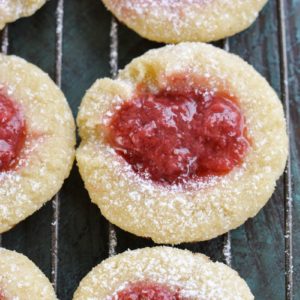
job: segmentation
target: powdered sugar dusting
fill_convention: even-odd
[[[0,298],[3,299],[1,296],[3,295],[5,300],[35,299],[52,300],[57,299],[50,283],[43,273],[26,257],[15,252],[0,248],[0,283],[1,283]]]
[[[64,179],[68,175],[73,162],[75,138],[74,133],[74,120],[64,97],[48,76],[36,67],[17,57],[0,55],[0,88],[6,90],[8,95],[17,102],[24,113],[27,127],[27,134],[24,147],[19,157],[18,164],[13,171],[0,173],[0,232],[6,231],[38,209],[55,194],[62,184]]]
[[[79,112],[79,124],[83,140],[77,154],[80,171],[93,201],[100,206],[102,212],[110,221],[126,230],[142,236],[151,237],[155,242],[166,243],[176,243],[209,239],[238,226],[248,218],[255,215],[266,202],[274,189],[275,181],[283,170],[287,152],[287,139],[282,107],[276,95],[263,78],[248,65],[240,59],[219,49],[203,44],[186,43],[150,51],[142,57],[136,59],[123,70],[115,81],[106,79],[98,81],[87,93]],[[165,78],[180,73],[186,74],[187,80],[183,83],[192,84],[194,76],[204,75],[210,85],[217,89],[224,88],[236,96],[245,115],[249,136],[252,141],[251,148],[242,165],[223,177],[210,177],[208,181],[191,180],[183,184],[164,186],[156,184],[137,175],[132,169],[105,141],[105,123],[114,112],[126,99],[132,99],[137,87],[142,83],[147,85],[150,92],[163,89],[166,83]]]
[[[16,1],[6,0],[0,0],[0,29],[4,28],[5,24],[17,20],[18,18],[27,16],[31,15],[38,9],[47,1],[45,0]]]
[[[242,30],[251,24],[257,16],[258,12],[266,2],[266,0],[257,1],[255,2],[247,0],[225,0],[221,1],[211,0],[183,0],[179,1],[173,0],[103,0],[107,6],[119,19],[142,35],[154,40],[165,42],[196,41],[207,41],[219,39]]]
[[[174,30],[180,36],[181,29],[187,25],[185,19],[193,16],[191,6],[196,5],[202,7],[210,3],[213,0],[185,0],[181,1],[171,0],[160,0],[156,1],[150,0],[143,0],[135,1],[137,0],[121,1],[116,1],[112,1],[115,9],[117,10],[117,15],[124,16],[125,19],[131,19],[132,23],[136,21],[137,16],[139,17],[144,16],[146,21],[146,16],[149,15],[152,17],[159,19],[161,18],[165,21],[171,23]],[[211,29],[213,26],[211,24]]]
[[[118,299],[117,295],[118,291],[122,290],[132,283],[147,281],[153,282],[180,290],[179,294],[183,299],[196,300],[249,300],[253,298],[249,289],[244,281],[233,270],[222,264],[210,262],[208,258],[200,254],[194,255],[187,251],[164,247],[158,247],[154,248],[148,248],[132,251],[128,251],[111,259],[106,260],[96,267],[84,278],[74,296],[74,300],[93,299],[103,299],[107,300]]]

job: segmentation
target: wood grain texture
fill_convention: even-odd
[[[81,279],[94,266],[108,256],[108,223],[99,213],[99,209],[91,203],[75,165],[72,172],[61,191],[58,264],[58,297],[62,300],[70,299]],[[62,88],[69,102],[75,117],[84,92],[98,78],[111,75],[109,62],[111,17],[99,0],[64,0],[64,26],[62,80]],[[271,299],[276,300],[285,299],[284,258],[284,199],[283,180],[279,179],[275,193],[264,209],[253,219],[231,233],[232,241],[232,265],[249,284],[257,300]],[[300,187],[299,145],[300,123],[300,21],[300,0],[291,0],[286,2],[288,14],[286,21],[288,42],[289,78],[291,105],[291,140],[294,210],[294,299],[300,299]],[[236,53],[252,64],[267,79],[277,92],[281,95],[280,60],[278,46],[278,20],[276,0],[270,0],[257,21],[250,29],[229,39],[231,52]],[[23,57],[36,64],[55,78],[55,11],[58,0],[51,0],[38,12],[32,17],[18,21],[9,27],[10,43],[9,52]],[[52,213],[51,204],[47,204],[42,209],[7,233],[3,234],[3,246],[23,253],[29,256],[45,273],[50,279],[51,267],[51,223]],[[133,58],[142,54],[149,49],[156,48],[162,45],[143,39],[126,27],[119,25],[119,65],[121,69]],[[220,237],[211,241],[200,243],[179,245],[180,247],[207,254],[215,260],[224,261],[223,249],[224,237]],[[116,228],[118,241],[117,252],[155,245],[150,240],[137,237]],[[223,46],[221,42],[215,44]]]
[[[232,232],[232,241],[233,267],[239,271],[242,277],[246,279],[257,299],[285,299],[284,260],[284,204],[283,179],[281,178],[273,196],[266,206],[254,219],[250,219],[244,226]],[[276,1],[269,1],[257,21],[247,32],[241,33],[230,40],[231,51],[239,55],[251,64],[269,81],[271,85],[277,92],[280,96],[280,66],[278,46],[278,23],[277,6]]]
[[[287,50],[289,65],[289,76],[288,81],[290,96],[290,112],[291,116],[290,133],[291,138],[290,140],[292,168],[292,178],[293,186],[292,184],[293,206],[293,256],[294,272],[293,276],[294,280],[294,300],[300,299],[300,144],[299,140],[300,134],[300,0],[291,0],[286,2],[287,14],[286,22],[287,36]]]
[[[99,210],[95,205],[91,204],[87,193],[84,187],[76,165],[60,194],[61,200],[60,214],[61,212],[59,239],[59,259],[60,263],[58,273],[58,298],[63,299],[70,299],[80,280],[97,264],[108,256],[108,222],[99,214]],[[72,108],[75,117],[80,103],[85,92],[98,77],[110,76],[109,55],[109,43],[110,17],[106,12],[100,1],[89,0],[81,1],[65,1],[64,13],[65,17],[64,28],[62,88]]]

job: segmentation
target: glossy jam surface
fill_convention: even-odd
[[[182,93],[175,91],[162,91],[157,94],[142,93],[129,101],[123,103],[120,109],[116,111],[110,122],[109,129],[109,141],[116,151],[120,155],[128,162],[137,173],[156,182],[167,183],[176,183],[183,182],[192,178],[197,179],[212,175],[224,175],[242,163],[249,146],[244,116],[235,98],[226,93],[214,93],[206,90],[200,91],[186,91]]]
[[[26,136],[26,129],[25,118],[17,104],[7,95],[4,91],[0,90],[0,172],[12,170],[16,165],[18,161],[18,157],[24,145]]]
[[[141,282],[131,284],[116,294],[118,295],[113,297],[113,300],[184,300],[179,294],[178,290],[173,291],[167,286],[161,284],[155,283]]]

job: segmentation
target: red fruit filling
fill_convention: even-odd
[[[113,297],[113,300],[185,300],[179,296],[179,290],[172,291],[168,286],[156,283],[138,282],[139,283],[134,283],[130,285],[116,294],[118,295]]]
[[[24,116],[19,107],[3,90],[0,90],[0,172],[8,171],[13,169],[16,165],[18,161],[18,157],[24,145],[26,136],[26,127],[25,120]]]
[[[5,298],[3,293],[2,292],[1,290],[0,292],[0,300],[6,300],[6,298]]]
[[[132,167],[134,171],[156,182],[167,183],[178,183],[201,177],[227,174],[235,167],[242,163],[249,146],[249,141],[244,117],[237,100],[226,92],[214,92],[202,89],[202,91],[197,90],[181,92],[177,90],[173,91],[163,90],[156,94],[142,93],[122,105],[120,109],[116,111],[110,122],[108,141],[115,149]]]

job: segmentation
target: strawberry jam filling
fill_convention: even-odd
[[[172,91],[163,90],[156,94],[145,92],[124,103],[115,113],[111,119],[109,127],[109,141],[116,151],[120,155],[131,165],[134,171],[145,177],[157,182],[170,184],[184,182],[190,179],[197,179],[209,176],[218,176],[227,174],[235,167],[242,163],[250,143],[247,134],[247,130],[244,117],[237,100],[226,92],[212,92],[205,89],[179,92],[178,90]]]
[[[0,291],[0,300],[6,300],[6,298],[1,290]]]
[[[161,284],[155,283],[141,282],[131,284],[124,289],[117,293],[113,300],[184,300],[179,294],[178,290],[172,291],[168,286]]]
[[[0,172],[8,171],[13,169],[16,165],[18,161],[18,157],[24,145],[26,136],[26,126],[24,116],[21,111],[17,104],[2,90],[0,90]]]

